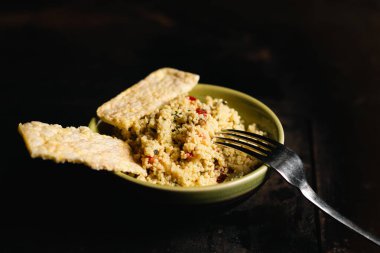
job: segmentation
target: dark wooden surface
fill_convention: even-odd
[[[124,182],[108,174],[95,172],[79,165],[57,165],[48,161],[30,159],[17,130],[17,123],[33,120],[77,126],[86,125],[100,104],[159,67],[170,66],[201,74],[201,82],[232,87],[262,100],[278,114],[285,128],[286,144],[299,153],[304,162],[309,181],[322,197],[343,214],[371,232],[380,235],[379,155],[380,95],[380,6],[378,1],[296,1],[112,1],[72,1],[31,3],[27,1],[3,1],[0,7],[1,88],[3,121],[2,126],[3,161],[0,172],[0,252],[289,252],[380,252],[379,248],[317,210],[279,176],[275,174],[256,192],[240,204],[219,211],[192,214],[192,210],[174,209],[165,213],[156,208],[134,212]]]

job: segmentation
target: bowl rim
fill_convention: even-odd
[[[204,186],[181,187],[173,186],[158,185],[140,180],[127,175],[121,172],[111,172],[127,180],[142,186],[159,190],[163,191],[188,193],[201,192],[209,192],[232,189],[238,185],[242,185],[249,182],[254,178],[266,173],[269,167],[263,164],[255,170],[240,178],[235,180],[214,185]],[[262,102],[255,98],[249,95],[239,91],[233,89],[211,84],[200,83],[195,87],[205,87],[205,88],[217,90],[236,95],[252,102],[265,112],[271,117],[275,124],[278,130],[278,141],[284,145],[284,131],[281,123],[276,114],[266,105]]]

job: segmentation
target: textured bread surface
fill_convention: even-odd
[[[177,97],[182,94],[189,92],[198,83],[199,79],[198,75],[170,68],[162,68],[150,74],[147,77],[131,87],[127,89],[98,108],[97,113],[98,117],[104,121],[123,130],[128,129],[132,124],[132,123],[140,118],[153,112],[164,104]]]
[[[39,157],[43,159],[53,160],[58,163],[68,162],[84,164],[96,170],[120,171],[127,172],[139,175],[146,175],[146,170],[133,161],[131,150],[128,144],[123,141],[113,137],[99,134],[92,131],[87,127],[78,127],[80,128],[70,127],[64,128],[57,124],[52,125],[36,121],[23,124],[19,124],[19,129],[32,158]]]

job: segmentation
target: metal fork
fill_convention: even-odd
[[[364,230],[336,211],[331,207],[317,195],[307,182],[303,168],[303,164],[299,156],[293,151],[284,145],[269,138],[256,134],[239,130],[228,129],[216,134],[216,141],[217,144],[238,150],[250,155],[262,161],[263,163],[279,172],[290,184],[300,189],[301,193],[310,201],[322,210],[334,218],[371,241],[380,246],[380,239],[374,235]]]

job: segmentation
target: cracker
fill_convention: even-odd
[[[161,106],[180,95],[189,92],[198,82],[199,76],[191,73],[185,72],[171,68],[162,68],[152,73],[138,83],[127,89],[112,99],[105,103],[97,109],[97,115],[104,121],[121,129],[128,129],[132,123],[140,118],[153,112]]]
[[[146,170],[133,161],[131,150],[128,144],[119,139],[112,137],[92,132],[88,127],[78,127],[80,128],[70,127],[64,128],[58,124],[52,125],[41,122],[34,121],[24,124],[19,124],[19,132],[23,137],[32,158],[39,157],[46,159],[53,160],[58,163],[68,162],[77,163],[82,163],[96,170],[103,170],[127,172],[140,175],[146,175]]]

